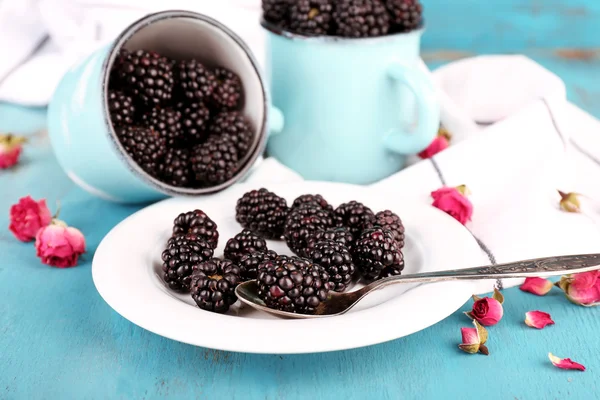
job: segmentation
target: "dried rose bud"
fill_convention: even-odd
[[[560,208],[566,212],[577,213],[581,212],[581,206],[578,194],[573,192],[566,193],[561,191],[558,191],[561,197],[560,204]]]
[[[474,319],[473,323],[475,327],[473,328],[461,328],[462,343],[457,346],[463,351],[470,354],[474,354],[480,352],[485,355],[489,355],[489,351],[485,344],[487,340],[488,336],[487,330],[476,321]]]
[[[567,275],[562,276],[560,281],[555,284],[562,289],[568,299],[572,302],[579,305],[590,307],[600,305],[600,271],[597,270],[583,273]]]
[[[26,142],[26,140],[24,137],[16,136],[9,134],[0,134],[0,169],[6,169],[11,167],[18,163],[19,158],[22,150],[22,144]]]
[[[473,206],[469,199],[466,196],[468,190],[465,184],[457,187],[443,187],[431,193],[433,200],[433,206],[447,213],[453,217],[463,225],[470,221],[473,213]]]
[[[485,298],[480,298],[476,296],[473,296],[474,302],[472,310],[464,314],[479,322],[481,325],[490,326],[497,324],[503,318],[503,309],[502,304],[504,299],[501,293],[495,288],[492,298],[487,297]]]

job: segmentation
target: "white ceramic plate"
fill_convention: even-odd
[[[280,319],[236,303],[225,316],[198,309],[190,295],[176,294],[165,287],[161,277],[161,254],[172,228],[172,221],[179,213],[201,208],[218,224],[220,238],[216,256],[221,256],[225,242],[242,229],[235,220],[235,203],[245,192],[258,187],[239,184],[223,192],[199,198],[174,198],[150,206],[129,217],[109,232],[96,251],[92,269],[94,282],[100,294],[113,309],[130,321],[149,331],[185,343],[222,350],[255,353],[287,354],[321,352],[354,348],[375,344],[402,337],[426,328],[445,318],[464,304],[473,292],[473,282],[447,282],[423,285],[394,285],[371,294],[345,315],[329,318],[305,320]],[[445,213],[425,204],[405,204],[383,192],[351,185],[314,182],[306,182],[292,185],[267,185],[268,189],[286,198],[290,204],[299,194],[319,193],[335,206],[349,200],[362,201],[374,210],[391,209],[400,215],[406,227],[405,274],[477,266],[481,261],[479,249],[468,231]],[[269,247],[281,254],[291,254],[283,242],[269,241]]]

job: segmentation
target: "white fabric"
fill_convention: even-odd
[[[565,85],[558,77],[524,56],[482,56],[451,63],[433,72],[432,76],[437,88],[443,123],[453,135],[452,147],[435,157],[448,186],[466,184],[471,190],[475,213],[468,227],[491,251],[499,263],[526,258],[600,251],[599,205],[591,200],[584,201],[586,215],[570,214],[559,211],[557,189],[581,192],[600,200],[600,185],[596,184],[600,166],[573,147],[573,143],[600,158],[600,122],[566,101]],[[0,100],[29,105],[46,105],[62,75],[74,61],[108,42],[130,23],[150,12],[167,9],[186,9],[200,12],[218,19],[235,31],[246,41],[261,63],[264,59],[264,34],[258,22],[260,15],[260,0],[84,0],[3,0],[0,4],[0,48],[7,57],[0,58]],[[399,196],[430,203],[430,192],[442,186],[431,162],[413,157],[410,167],[372,186],[374,191],[380,186],[393,187]],[[301,177],[273,159],[265,159],[256,165],[247,180],[265,186],[274,182],[301,181]],[[487,281],[479,287],[481,292],[490,291],[492,283]],[[488,257],[481,251],[481,264],[489,263]],[[476,123],[496,123],[490,126],[481,126]],[[556,132],[555,122],[564,137]]]

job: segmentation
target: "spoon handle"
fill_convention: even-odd
[[[600,254],[584,254],[578,255],[558,256],[525,260],[502,264],[492,265],[463,269],[441,271],[389,277],[372,283],[360,290],[366,292],[396,283],[419,283],[456,280],[471,280],[540,277],[585,272],[600,269]]]

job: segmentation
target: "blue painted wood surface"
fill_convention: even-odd
[[[71,183],[58,166],[44,134],[37,132],[44,125],[44,111],[0,105],[0,129],[26,133],[31,138],[19,168],[0,172],[0,374],[0,399],[146,399],[167,398],[218,399],[293,399],[297,398],[396,399],[598,399],[600,309],[585,309],[568,303],[557,289],[544,299],[512,289],[505,290],[505,317],[499,325],[490,328],[490,356],[462,354],[456,347],[460,340],[460,328],[470,323],[461,312],[469,308],[470,302],[452,316],[425,331],[392,342],[360,349],[323,354],[290,356],[237,354],[194,347],[159,337],[133,325],[111,310],[98,295],[92,283],[90,265],[93,252],[104,235],[116,224],[140,207],[114,205],[89,196]],[[571,101],[600,117],[599,35],[595,34],[600,16],[600,3],[593,1],[501,1],[495,2],[426,0],[429,27],[423,46],[425,59],[433,66],[473,54],[522,51],[565,79]],[[84,231],[90,248],[79,267],[62,271],[39,264],[33,245],[17,242],[7,229],[9,206],[28,193],[35,198],[46,197],[53,210],[58,199],[62,206],[61,218]],[[539,332],[523,325],[524,312],[536,309],[550,312],[557,324]],[[565,371],[553,368],[546,357],[548,352],[586,364],[587,372]]]

